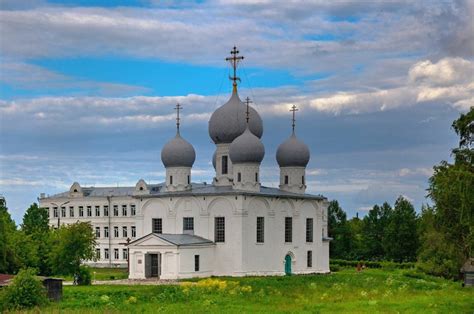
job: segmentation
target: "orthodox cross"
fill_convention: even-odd
[[[292,129],[294,133],[295,125],[295,115],[296,111],[298,111],[297,107],[295,105],[291,105],[293,106],[291,107],[290,112],[292,112]]]
[[[180,114],[179,116],[180,111],[182,108],[182,107],[178,102],[175,108],[175,109],[177,112],[176,123],[177,127],[177,131],[179,132],[180,122]]]
[[[229,75],[229,79],[233,81],[233,85],[235,86],[237,85],[237,81],[240,81],[240,78],[236,76],[236,72],[237,66],[240,61],[244,59],[244,57],[242,56],[238,56],[239,52],[235,46],[234,46],[232,51],[229,53],[231,53],[231,57],[227,57],[226,60],[230,62],[232,67],[233,67],[233,75],[231,78]]]
[[[246,105],[246,121],[248,125],[249,121],[249,114],[250,116],[249,108],[249,104],[252,103],[252,102],[248,96],[245,101]]]

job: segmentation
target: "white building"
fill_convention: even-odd
[[[209,121],[209,133],[216,146],[213,162],[216,173],[212,184],[192,183],[191,178],[195,154],[193,146],[181,137],[179,129],[179,104],[176,136],[163,147],[161,157],[166,170],[166,181],[159,184],[148,184],[140,179],[134,187],[83,187],[74,182],[69,191],[48,197],[40,196],[40,206],[48,208],[51,225],[66,224],[78,221],[90,221],[97,236],[97,261],[88,262],[97,266],[108,267],[118,265],[126,267],[128,256],[130,265],[130,278],[139,279],[153,277],[168,279],[209,276],[280,275],[287,273],[329,273],[329,239],[327,235],[327,209],[328,203],[326,198],[305,193],[305,169],[310,157],[309,148],[298,140],[293,129],[291,136],[278,147],[276,159],[280,167],[280,182],[279,189],[261,186],[259,169],[266,150],[260,140],[263,133],[263,123],[257,111],[242,102],[238,95],[235,71],[239,58],[234,46],[233,55],[230,59],[234,67],[233,91],[229,100],[214,112]],[[131,239],[130,245],[126,245],[127,239]]]

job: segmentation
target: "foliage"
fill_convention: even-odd
[[[375,205],[363,219],[362,238],[364,245],[362,249],[362,256],[364,259],[375,260],[381,260],[385,258],[385,251],[382,244],[385,236],[385,231],[391,218],[392,210],[391,206],[386,202],[381,206]]]
[[[415,261],[419,244],[417,232],[417,218],[415,210],[412,204],[407,200],[401,196],[395,202],[394,209],[390,216],[389,222],[386,228],[382,244],[386,255],[387,259],[398,262],[411,261]]]
[[[396,269],[406,269],[415,268],[415,262],[405,262],[401,263],[386,261],[375,261],[353,260],[348,260],[330,259],[330,266],[345,267],[356,268],[359,264],[364,265],[369,268],[380,268],[393,270]]]
[[[29,268],[20,270],[13,280],[12,284],[7,287],[4,293],[3,302],[6,309],[15,310],[29,308],[46,304],[48,301],[45,289],[40,281],[36,277],[36,270]]]
[[[330,243],[330,256],[337,258],[349,258],[348,253],[351,252],[351,248],[353,243],[350,227],[347,221],[347,215],[336,200],[334,200],[329,203],[328,210],[328,235],[334,239]]]
[[[96,243],[96,239],[90,222],[76,222],[76,223],[62,226],[58,229],[56,229],[53,235],[52,245],[49,257],[52,268],[54,273],[68,275],[78,274],[80,270],[80,265],[83,260],[92,260],[96,258],[95,249]]]
[[[107,286],[64,286],[63,301],[41,308],[41,312],[48,313],[162,313],[249,313],[253,312],[262,313],[326,313],[330,312],[347,313],[471,313],[474,305],[474,289],[463,289],[459,283],[418,273],[413,270],[400,270],[388,271],[384,269],[367,269],[359,273],[352,269],[343,269],[331,275],[308,275],[273,277],[213,278],[171,285],[146,286],[142,285],[128,286],[113,285]],[[234,286],[251,288],[251,292],[229,293]],[[199,281],[202,287],[197,287]]]
[[[83,266],[80,266],[77,276],[78,280],[77,281],[78,285],[91,285],[92,281],[92,278],[90,268],[86,266],[82,265]]]
[[[47,233],[49,230],[48,214],[47,209],[38,207],[37,203],[33,203],[26,211],[23,217],[23,222],[20,228],[27,234],[34,234],[34,235],[43,233]]]

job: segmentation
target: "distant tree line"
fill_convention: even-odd
[[[443,161],[434,167],[434,173],[430,179],[427,196],[433,201],[433,206],[423,205],[418,215],[412,204],[401,196],[396,200],[393,208],[387,203],[374,206],[362,220],[357,217],[350,219],[336,201],[331,201],[328,210],[328,231],[333,240],[330,244],[330,257],[337,259],[378,261],[415,262],[418,268],[430,274],[451,278],[456,278],[463,263],[470,257],[474,257],[474,139],[474,106],[469,111],[453,122],[452,126],[459,138],[459,146],[452,150],[454,163]]]

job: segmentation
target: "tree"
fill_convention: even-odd
[[[50,263],[52,267],[53,273],[57,274],[70,275],[78,274],[80,270],[80,265],[83,260],[92,260],[96,258],[95,250],[96,244],[96,239],[90,222],[78,222],[73,224],[62,226],[53,233],[53,239],[51,243],[51,251],[49,257]]]
[[[21,226],[22,230],[27,234],[32,234],[45,233],[49,231],[49,222],[48,213],[45,208],[41,208],[34,202],[27,210],[23,218],[23,222]]]
[[[384,234],[382,245],[388,259],[398,262],[415,261],[418,247],[417,222],[417,218],[415,210],[412,204],[407,200],[401,196],[396,200],[395,205]]]
[[[13,273],[17,272],[21,265],[21,263],[17,255],[17,247],[15,244],[17,237],[16,238],[17,231],[15,223],[9,214],[5,199],[0,197],[0,273]]]
[[[29,308],[46,304],[48,301],[45,289],[41,283],[36,277],[36,273],[34,269],[28,268],[30,269],[23,269],[14,277],[12,284],[7,287],[5,293],[3,302],[6,309],[13,310],[19,310]]]
[[[384,236],[384,231],[388,224],[392,210],[389,204],[385,202],[382,206],[375,205],[363,219],[362,238],[362,254],[364,259],[375,260],[381,260],[385,258],[385,252],[382,245]]]
[[[334,200],[329,203],[328,210],[328,235],[334,239],[330,243],[330,256],[333,258],[350,258],[349,255],[350,255],[352,242],[351,236],[350,227],[347,221],[347,216],[343,209],[341,208],[336,200]]]

